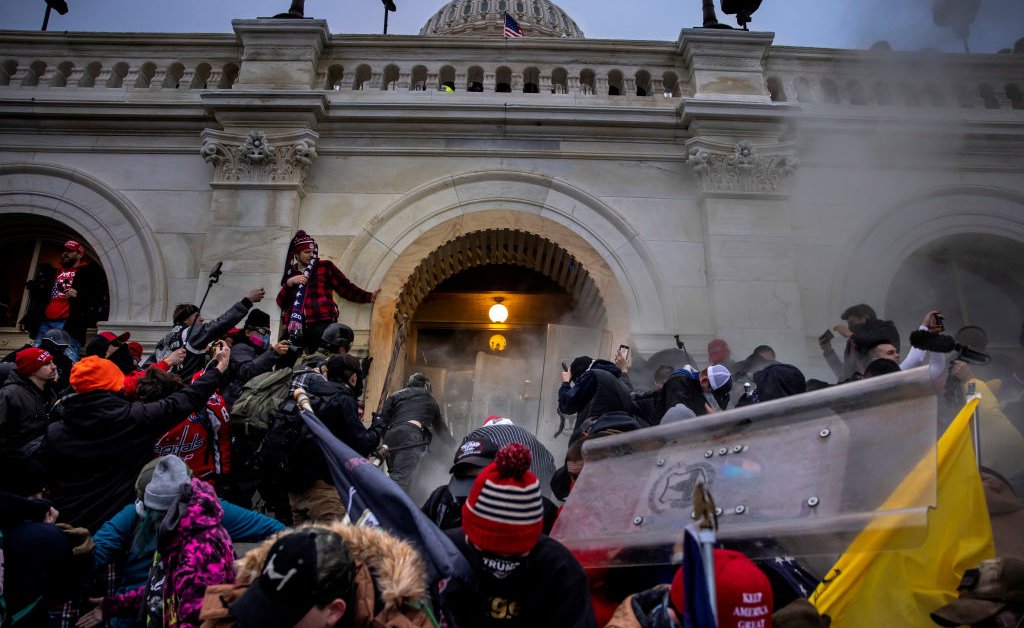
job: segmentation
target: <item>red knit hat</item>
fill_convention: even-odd
[[[772,628],[771,612],[773,607],[773,597],[770,583],[766,575],[747,557],[742,553],[734,550],[714,549],[714,555],[718,624],[719,628],[737,628],[741,626],[756,626],[760,628]],[[683,571],[681,567],[676,573],[672,583],[669,596],[672,607],[681,615],[685,610],[685,601]]]
[[[117,392],[122,390],[124,386],[124,375],[114,362],[93,354],[84,358],[72,367],[70,375],[70,383],[74,391],[78,393],[84,393],[97,390],[105,390]]]
[[[43,349],[32,347],[17,351],[15,358],[15,367],[19,374],[23,376],[28,377],[47,364],[51,363],[53,359],[52,355]]]
[[[534,547],[542,534],[543,520],[543,507],[539,483],[535,475],[529,471],[531,460],[530,452],[523,444],[513,443],[499,450],[494,461],[480,472],[462,508],[463,530],[471,543],[482,550],[505,555],[517,555],[529,553]]]
[[[316,250],[316,244],[314,238],[302,230],[298,230],[291,241],[290,252],[292,255],[296,255],[301,252],[308,249]]]

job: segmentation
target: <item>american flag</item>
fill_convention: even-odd
[[[506,12],[504,15],[504,29],[503,31],[504,37],[523,38],[524,36],[519,24]]]

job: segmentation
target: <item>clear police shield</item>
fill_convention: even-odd
[[[868,526],[898,530],[900,543],[912,548],[924,540],[928,508],[936,503],[937,404],[926,366],[902,373],[870,379],[663,426],[595,439],[583,446],[585,466],[566,503],[551,535],[594,566],[669,563],[681,542],[683,528],[694,521],[692,497],[695,484],[703,481],[717,504],[719,541],[740,543],[750,557],[775,555],[810,556],[842,553],[857,534]]]

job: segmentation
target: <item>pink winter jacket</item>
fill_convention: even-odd
[[[193,479],[190,484],[191,496],[186,506],[179,507],[180,518],[173,530],[158,542],[165,567],[166,581],[164,586],[163,625],[167,628],[197,628],[200,624],[199,615],[207,586],[234,582],[235,576],[233,566],[234,553],[231,539],[220,523],[224,512],[211,485],[199,479]],[[104,600],[104,616],[138,616],[146,595],[146,584],[136,589]]]

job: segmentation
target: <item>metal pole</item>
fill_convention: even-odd
[[[972,441],[976,457],[977,464],[980,470],[982,463],[980,444],[980,426],[979,421],[978,406],[976,405],[972,413],[971,426]],[[976,392],[976,388],[974,382],[968,383],[967,396],[966,400],[969,401],[974,398],[980,398],[980,395]]]
[[[389,11],[386,3],[385,2],[384,9],[384,23],[383,34],[387,35],[388,29],[388,15]]]
[[[710,607],[714,617],[716,628],[718,625],[718,620],[717,597],[715,577],[714,553],[715,534],[713,530],[701,529],[700,534],[702,553],[708,590]]]
[[[52,7],[48,4],[45,11],[43,24],[41,30],[46,32],[48,23],[52,9]]]

